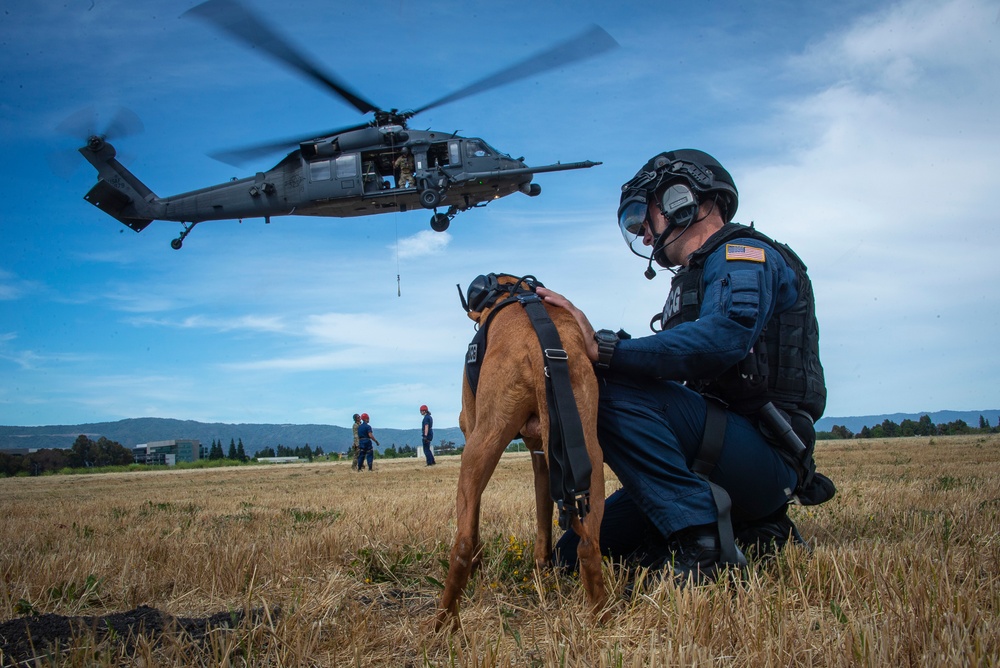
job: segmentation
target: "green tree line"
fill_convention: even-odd
[[[398,446],[394,443],[389,446],[380,450],[376,449],[373,456],[377,459],[413,458],[422,454],[422,449],[406,444]],[[463,448],[457,448],[454,441],[441,439],[438,445],[434,446],[434,451],[436,455],[460,454]],[[344,454],[348,458],[352,456],[351,451]]]
[[[834,425],[830,432],[817,432],[817,439],[885,438],[902,437],[956,435],[982,433],[1000,433],[1000,417],[996,426],[991,426],[986,418],[980,415],[978,427],[972,427],[963,420],[959,419],[948,423],[936,424],[932,422],[929,416],[925,414],[917,420],[904,419],[900,424],[886,418],[882,423],[871,427],[863,426],[861,430],[855,433],[845,426],[839,425]]]
[[[269,446],[255,452],[254,458],[267,457],[297,457],[301,459],[305,459],[311,462],[317,457],[322,457],[324,453],[322,447],[311,448],[308,443],[303,446],[292,448],[279,444],[276,449]],[[238,452],[242,447],[242,441],[237,447]],[[234,449],[231,444],[230,450]]]
[[[85,435],[79,435],[70,449],[56,448],[44,448],[25,455],[6,453],[0,453],[0,474],[9,476],[24,475],[37,475],[66,468],[84,468],[128,465],[133,463],[133,452],[116,442],[101,436],[96,442]]]

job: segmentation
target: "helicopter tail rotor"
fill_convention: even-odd
[[[119,107],[103,113],[92,105],[73,112],[54,127],[57,134],[72,138],[77,142],[84,141],[92,151],[99,151],[109,139],[120,139],[141,134],[144,130],[144,126],[140,118],[131,110],[125,107]],[[79,156],[75,147],[56,151],[48,155],[50,166],[56,174],[63,178],[70,178],[80,165]]]

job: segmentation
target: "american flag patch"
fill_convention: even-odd
[[[765,263],[765,253],[763,249],[755,247],[738,244],[726,244],[726,261],[735,260],[756,262]]]

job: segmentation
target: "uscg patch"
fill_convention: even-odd
[[[760,248],[738,244],[726,244],[726,261],[748,261],[761,263],[765,263],[765,251]]]

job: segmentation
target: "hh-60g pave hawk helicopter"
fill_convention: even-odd
[[[541,193],[540,185],[532,183],[533,174],[593,167],[602,163],[589,161],[531,167],[492,148],[483,140],[450,133],[409,129],[406,122],[418,113],[617,47],[615,40],[597,25],[578,36],[412,111],[384,110],[368,101],[310,61],[237,0],[209,0],[186,12],[257,48],[324,87],[364,114],[374,114],[373,120],[353,126],[257,145],[212,156],[231,163],[299,145],[273,168],[249,177],[161,199],[115,159],[116,151],[103,135],[93,134],[79,151],[98,171],[98,182],[84,198],[138,233],[155,220],[180,221],[185,227],[170,246],[178,250],[195,225],[204,221],[263,217],[267,223],[272,216],[293,215],[352,217],[419,208],[434,209],[430,227],[443,232],[457,213],[519,191],[533,197]],[[390,183],[396,161],[404,153],[412,158],[412,181]],[[448,205],[446,214],[436,211],[441,205]]]

